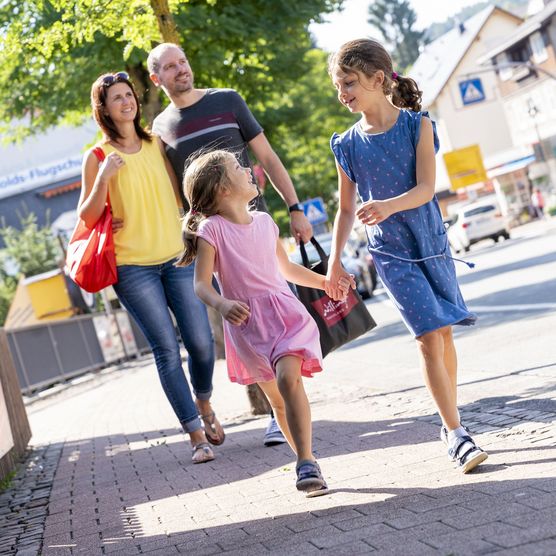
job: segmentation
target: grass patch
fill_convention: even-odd
[[[16,475],[16,471],[15,470],[11,472],[4,478],[5,479],[0,480],[0,493],[4,492],[6,490],[11,486],[13,479]]]

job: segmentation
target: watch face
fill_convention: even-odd
[[[298,211],[303,212],[303,208],[300,203],[295,203],[289,207],[289,212]]]

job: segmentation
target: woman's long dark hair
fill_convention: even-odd
[[[106,140],[116,141],[123,138],[111,118],[105,112],[107,93],[109,88],[116,83],[124,83],[129,86],[135,99],[137,107],[137,112],[134,121],[135,131],[140,138],[150,142],[152,138],[151,134],[141,126],[141,114],[139,98],[131,82],[118,74],[103,74],[96,79],[91,88],[91,104],[94,118],[103,133]],[[105,79],[109,76],[115,77],[108,86],[105,83]]]
[[[421,111],[421,103],[422,93],[419,89],[417,83],[411,78],[402,76],[394,73],[392,59],[386,50],[379,42],[372,39],[358,39],[343,44],[338,51],[329,58],[329,71],[331,75],[335,68],[340,68],[344,73],[360,72],[369,77],[380,69],[384,74],[383,91],[386,96],[391,96],[393,104],[400,108],[407,108],[416,112]]]

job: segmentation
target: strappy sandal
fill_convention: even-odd
[[[446,426],[442,425],[441,427],[440,434],[440,438],[443,443],[447,446],[448,446],[448,430]],[[462,424],[461,425],[466,432],[467,432],[470,437],[471,433],[471,432],[468,427]]]
[[[211,461],[215,459],[214,454],[211,448],[207,442],[202,442],[193,446],[192,453],[192,462],[195,464],[199,464]]]
[[[208,415],[200,415],[200,416],[205,426],[205,434],[208,442],[213,445],[217,446],[222,444],[225,439],[225,433],[223,429],[221,424],[217,420],[214,411],[212,411]],[[220,427],[221,431],[221,436],[219,433],[216,424],[217,422]]]
[[[462,437],[457,437],[453,445],[448,450],[448,454],[456,463],[456,467],[464,473],[471,471],[481,463],[487,459],[488,455],[485,451],[478,447],[470,436],[464,436]]]

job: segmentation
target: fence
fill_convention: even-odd
[[[90,314],[6,331],[8,343],[23,394],[27,393],[102,367],[112,363],[130,358],[149,349],[146,339],[134,322],[124,310],[117,310],[109,315],[103,314]]]

